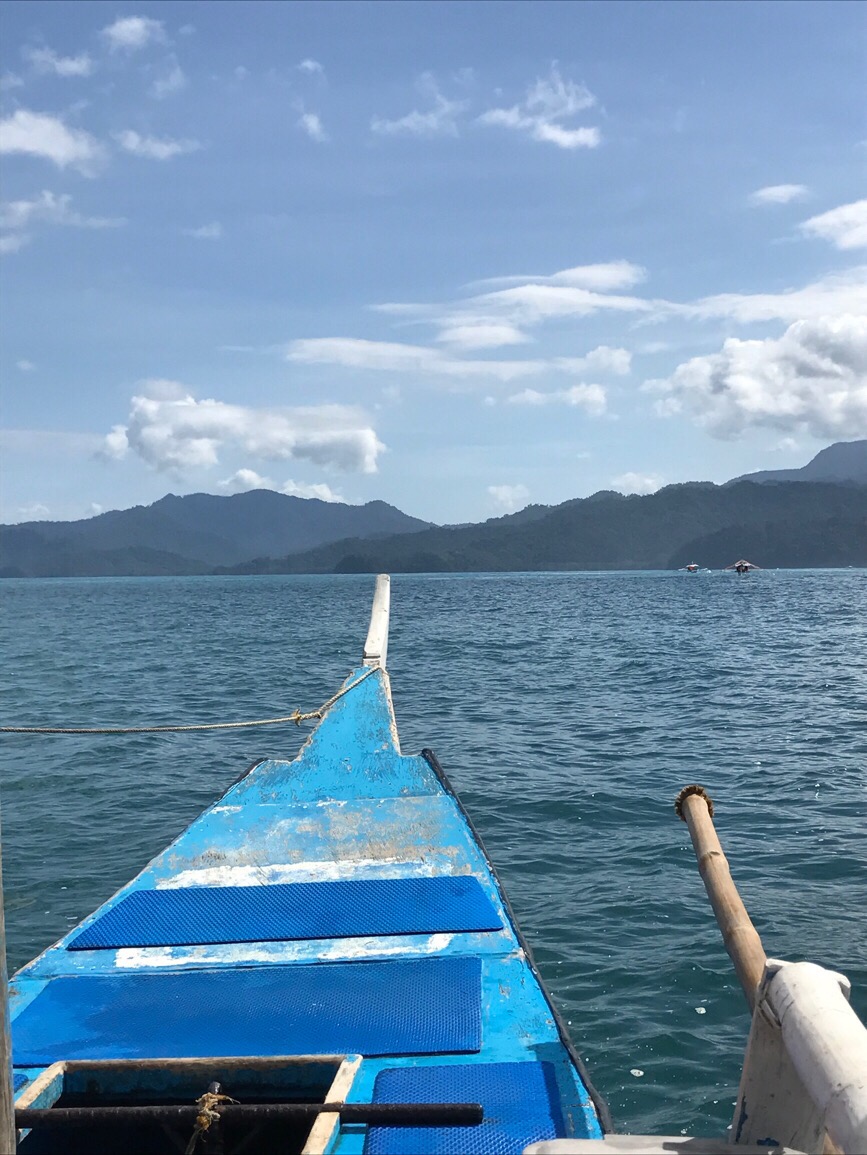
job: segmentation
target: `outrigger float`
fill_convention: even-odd
[[[265,760],[253,766],[137,877],[14,977],[8,987],[12,1029],[1,1036],[9,1078],[0,1080],[0,1151],[20,1153],[290,1155],[613,1155],[626,1152],[708,1155],[730,1149],[723,1140],[613,1135],[605,1105],[594,1090],[534,964],[488,855],[432,752],[409,757],[400,751],[386,670],[390,579],[379,576],[363,660],[320,713],[320,722],[294,761]],[[711,821],[712,807],[700,787],[686,787],[678,801],[728,947],[755,1013],[731,1140],[742,1152],[867,1152],[867,1032],[848,1005],[846,980],[811,964],[768,962],[734,888]]]

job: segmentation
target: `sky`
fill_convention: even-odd
[[[352,503],[381,499],[436,523],[474,522],[534,503],[552,504],[607,488],[639,493],[686,480],[724,481],[750,470],[799,466],[830,442],[867,436],[867,130],[865,100],[867,5],[849,2],[436,2],[54,3],[6,0],[0,65],[1,521],[74,519],[188,492],[230,493],[258,487]]]

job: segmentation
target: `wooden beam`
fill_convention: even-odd
[[[363,666],[386,668],[389,627],[390,601],[390,577],[384,573],[377,576],[369,628],[363,652]]]

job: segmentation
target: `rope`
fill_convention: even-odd
[[[144,733],[163,733],[235,729],[282,724],[293,722],[299,726],[304,722],[315,719],[320,720],[331,706],[377,671],[381,667],[375,666],[368,669],[350,685],[344,687],[315,710],[304,713],[297,709],[291,715],[266,719],[236,722],[130,727],[93,727],[81,728],[59,727],[0,727],[0,733],[35,734],[120,735]]]
[[[200,1109],[200,1113],[197,1117],[195,1127],[185,1151],[185,1155],[194,1155],[200,1136],[207,1131],[213,1123],[219,1123],[220,1115],[214,1108],[221,1103],[237,1104],[238,1101],[226,1095],[209,1091],[202,1095],[196,1102]]]

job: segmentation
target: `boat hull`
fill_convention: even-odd
[[[293,762],[269,759],[255,765],[124,888],[74,930],[15,975],[10,987],[15,1070],[28,1080],[19,1099],[53,1062],[275,1058],[326,1053],[360,1056],[344,1094],[348,1103],[367,1103],[401,1095],[457,1094],[472,1087],[497,1103],[501,1123],[519,1085],[528,1087],[518,1113],[502,1134],[487,1118],[464,1150],[516,1150],[538,1138],[601,1136],[604,1114],[541,981],[480,839],[432,753],[406,757],[400,750],[386,671],[361,668],[346,680],[347,693],[334,703]],[[403,1129],[332,1122],[320,1149],[344,1153],[442,1150],[454,1128]]]

